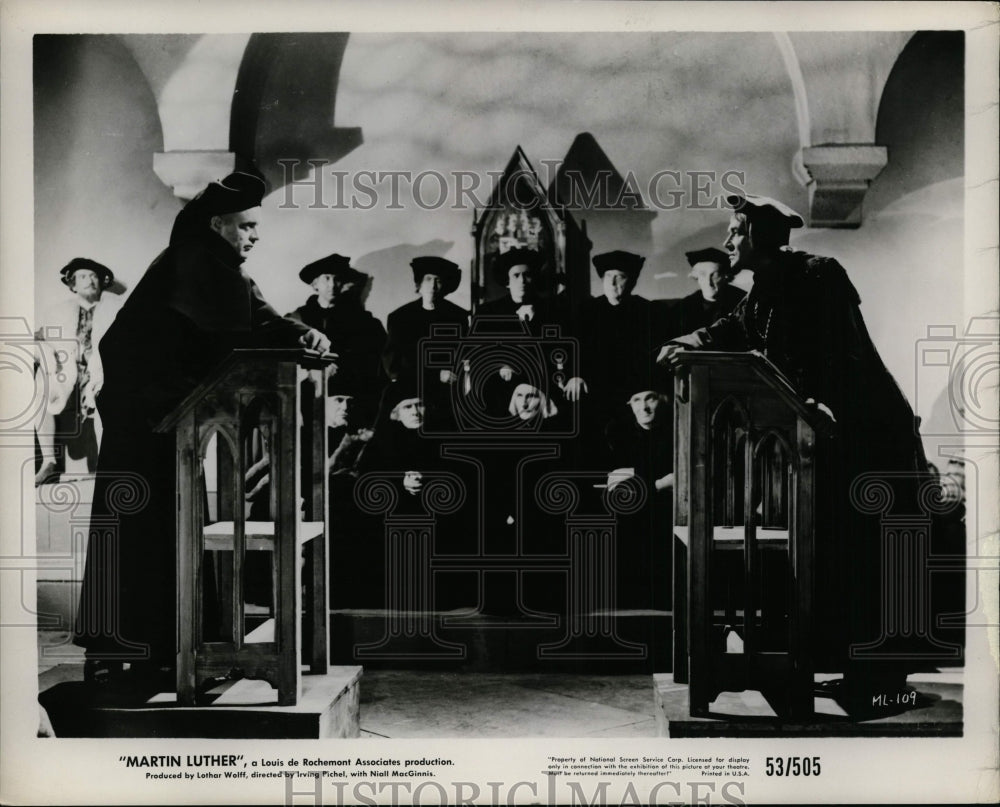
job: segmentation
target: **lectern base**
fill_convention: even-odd
[[[359,736],[359,684],[363,669],[359,666],[332,667],[327,675],[302,675],[302,694],[295,706],[276,706],[276,691],[265,682],[244,680],[220,687],[218,696],[209,706],[177,707],[175,693],[163,693],[141,698],[127,691],[105,691],[80,682],[61,683],[43,692],[38,699],[48,713],[57,737],[132,737],[286,739],[350,738]]]
[[[689,709],[688,685],[675,683],[671,673],[654,674],[653,678],[657,735],[665,737],[721,737],[870,736],[874,737],[917,736],[957,737],[963,734],[963,688],[959,673],[949,672],[911,677],[909,688],[915,696],[910,706],[910,691],[903,699],[907,704],[894,707],[877,704],[860,714],[849,714],[823,692],[822,683],[817,679],[817,695],[814,700],[815,715],[811,721],[793,721],[779,717],[760,693],[753,691],[721,693],[711,705],[708,717],[691,717]]]

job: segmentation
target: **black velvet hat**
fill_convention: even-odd
[[[716,247],[710,247],[702,249],[685,252],[685,256],[692,267],[701,262],[709,262],[714,263],[724,268],[728,268],[730,264],[729,256],[727,252]]]
[[[461,271],[457,264],[438,256],[421,256],[413,259],[410,264],[415,284],[420,285],[425,274],[434,274],[441,278],[443,290],[443,296],[450,294],[458,288],[461,276]]]
[[[622,250],[616,250],[595,256],[592,260],[598,275],[601,279],[608,270],[617,270],[625,273],[634,285],[645,262],[644,257]]]
[[[327,397],[338,396],[345,396],[356,397],[358,394],[358,385],[357,381],[343,376],[342,374],[336,373],[328,377],[326,384],[326,393]]]
[[[195,205],[207,217],[239,212],[260,206],[266,190],[265,182],[261,177],[243,172],[235,172],[220,180],[211,183],[189,203]]]
[[[77,270],[86,269],[90,270],[96,273],[100,279],[101,288],[106,289],[111,285],[114,280],[113,272],[107,267],[95,261],[86,258],[78,257],[72,260],[60,270],[61,280],[67,286],[72,287],[74,274]]]
[[[384,421],[389,420],[394,409],[404,401],[414,399],[424,400],[420,396],[416,381],[405,379],[399,379],[389,383],[383,391],[379,406],[379,420]]]
[[[503,286],[507,286],[510,268],[523,264],[538,273],[543,263],[543,257],[538,251],[520,247],[516,247],[493,257],[492,269],[496,281]]]
[[[350,258],[337,254],[333,254],[308,264],[300,270],[299,277],[305,284],[311,284],[320,274],[330,274],[347,282],[360,283],[367,280],[368,276],[350,266]]]
[[[726,202],[737,212],[745,211],[749,208],[761,211],[773,218],[783,220],[790,229],[799,228],[804,225],[804,221],[800,215],[790,207],[779,201],[770,197],[748,194],[731,194],[726,197]]]
[[[651,356],[649,361],[640,362],[628,369],[613,387],[612,392],[612,399],[626,404],[632,396],[641,392],[651,391],[669,396],[673,389],[673,376],[670,371],[657,365]]]

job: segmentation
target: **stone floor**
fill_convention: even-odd
[[[361,737],[413,738],[490,737],[657,737],[657,714],[652,675],[591,675],[568,673],[513,673],[417,671],[366,669],[361,679],[360,720]],[[68,635],[45,631],[39,634],[39,683],[40,691],[61,682],[83,680],[83,651],[67,643]],[[961,721],[961,670],[912,675],[909,682],[922,691],[937,692],[933,713]],[[724,693],[717,704],[719,712],[765,718],[772,714],[758,693]],[[823,701],[823,711],[837,710],[832,701]],[[919,718],[919,709],[909,720]]]
[[[656,731],[652,683],[650,675],[591,675],[556,673],[477,673],[385,670],[366,670],[361,680],[360,719],[362,737],[420,738],[450,737],[655,737]],[[40,633],[39,663],[40,689],[45,689],[57,683],[82,680],[82,651],[66,643],[66,634]]]

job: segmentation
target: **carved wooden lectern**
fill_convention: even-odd
[[[300,349],[236,350],[158,426],[158,430],[177,432],[178,513],[177,596],[179,636],[177,695],[179,705],[194,705],[215,680],[229,678],[264,679],[277,689],[278,706],[294,705],[299,697],[303,634],[310,673],[327,673],[328,594],[326,589],[328,530],[325,403],[302,378],[321,377],[330,360]]]
[[[674,681],[689,684],[691,716],[708,716],[709,705],[720,692],[758,689],[787,716],[807,717],[813,714],[813,692],[814,506],[816,499],[814,456],[818,432],[825,426],[822,417],[808,407],[783,375],[761,355],[754,353],[681,352],[675,356],[674,619]]]

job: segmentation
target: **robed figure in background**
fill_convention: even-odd
[[[731,267],[728,253],[715,247],[685,252],[690,268],[689,277],[698,283],[698,290],[676,301],[671,307],[664,326],[666,330],[662,335],[664,339],[687,334],[712,324],[717,320],[731,313],[746,294],[743,290],[730,284],[736,273]]]
[[[364,308],[364,293],[371,277],[351,267],[349,257],[333,254],[308,264],[299,271],[299,278],[315,291],[304,304],[287,315],[326,335],[331,341],[331,350],[337,354],[337,383],[341,390],[348,390],[353,399],[352,416],[355,422],[371,425],[386,378],[382,367],[381,352],[386,339],[386,331],[381,322]]]
[[[240,266],[258,239],[257,226],[265,185],[257,176],[235,173],[208,186],[176,216],[168,247],[151,264],[99,345],[106,380],[96,402],[105,426],[92,508],[92,522],[74,641],[87,649],[86,677],[93,681],[105,680],[120,670],[122,661],[130,661],[134,679],[148,673],[166,685],[176,658],[176,529],[177,519],[175,435],[156,433],[153,429],[235,348],[303,346],[326,351],[330,344],[326,337],[303,324],[279,316]]]

